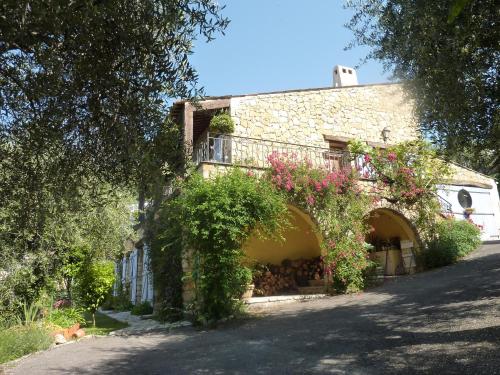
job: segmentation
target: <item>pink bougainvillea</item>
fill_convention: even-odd
[[[317,219],[323,238],[322,246],[325,252],[323,260],[326,275],[330,276],[337,290],[354,291],[361,289],[363,285],[362,270],[366,268],[369,263],[364,246],[364,238],[367,233],[364,216],[371,201],[358,184],[357,175],[350,169],[331,169],[328,165],[322,168],[315,168],[309,160],[301,160],[294,154],[273,152],[268,157],[270,168],[267,176],[274,186],[288,195],[292,203],[303,208]]]

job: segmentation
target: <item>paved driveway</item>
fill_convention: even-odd
[[[399,373],[404,374],[500,374],[500,245],[485,245],[468,259],[453,266],[401,279],[359,295],[341,296],[306,302],[296,302],[273,308],[267,316],[227,325],[216,330],[202,331],[183,329],[172,332],[126,337],[111,337],[92,339],[61,347],[24,360],[11,372],[15,374],[155,374],[232,373],[284,374],[292,373],[373,374]]]

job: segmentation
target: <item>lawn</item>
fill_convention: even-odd
[[[96,320],[96,327],[93,327],[92,318],[90,313],[86,312],[84,316],[86,321],[84,328],[86,335],[106,335],[113,331],[124,328],[129,324],[118,321],[103,314],[97,312],[95,316]]]

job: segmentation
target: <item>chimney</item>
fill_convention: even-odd
[[[348,67],[339,65],[335,65],[333,72],[333,86],[336,87],[350,86],[354,86],[358,85],[358,82],[356,72],[353,68]]]

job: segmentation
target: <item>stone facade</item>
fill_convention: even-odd
[[[381,131],[386,128],[390,131],[387,143],[393,144],[417,138],[418,132],[411,99],[404,92],[401,84],[381,84],[375,85],[319,89],[231,97],[230,102],[230,112],[237,126],[233,135],[320,147],[329,147],[324,136],[342,137],[380,143],[384,142]]]

